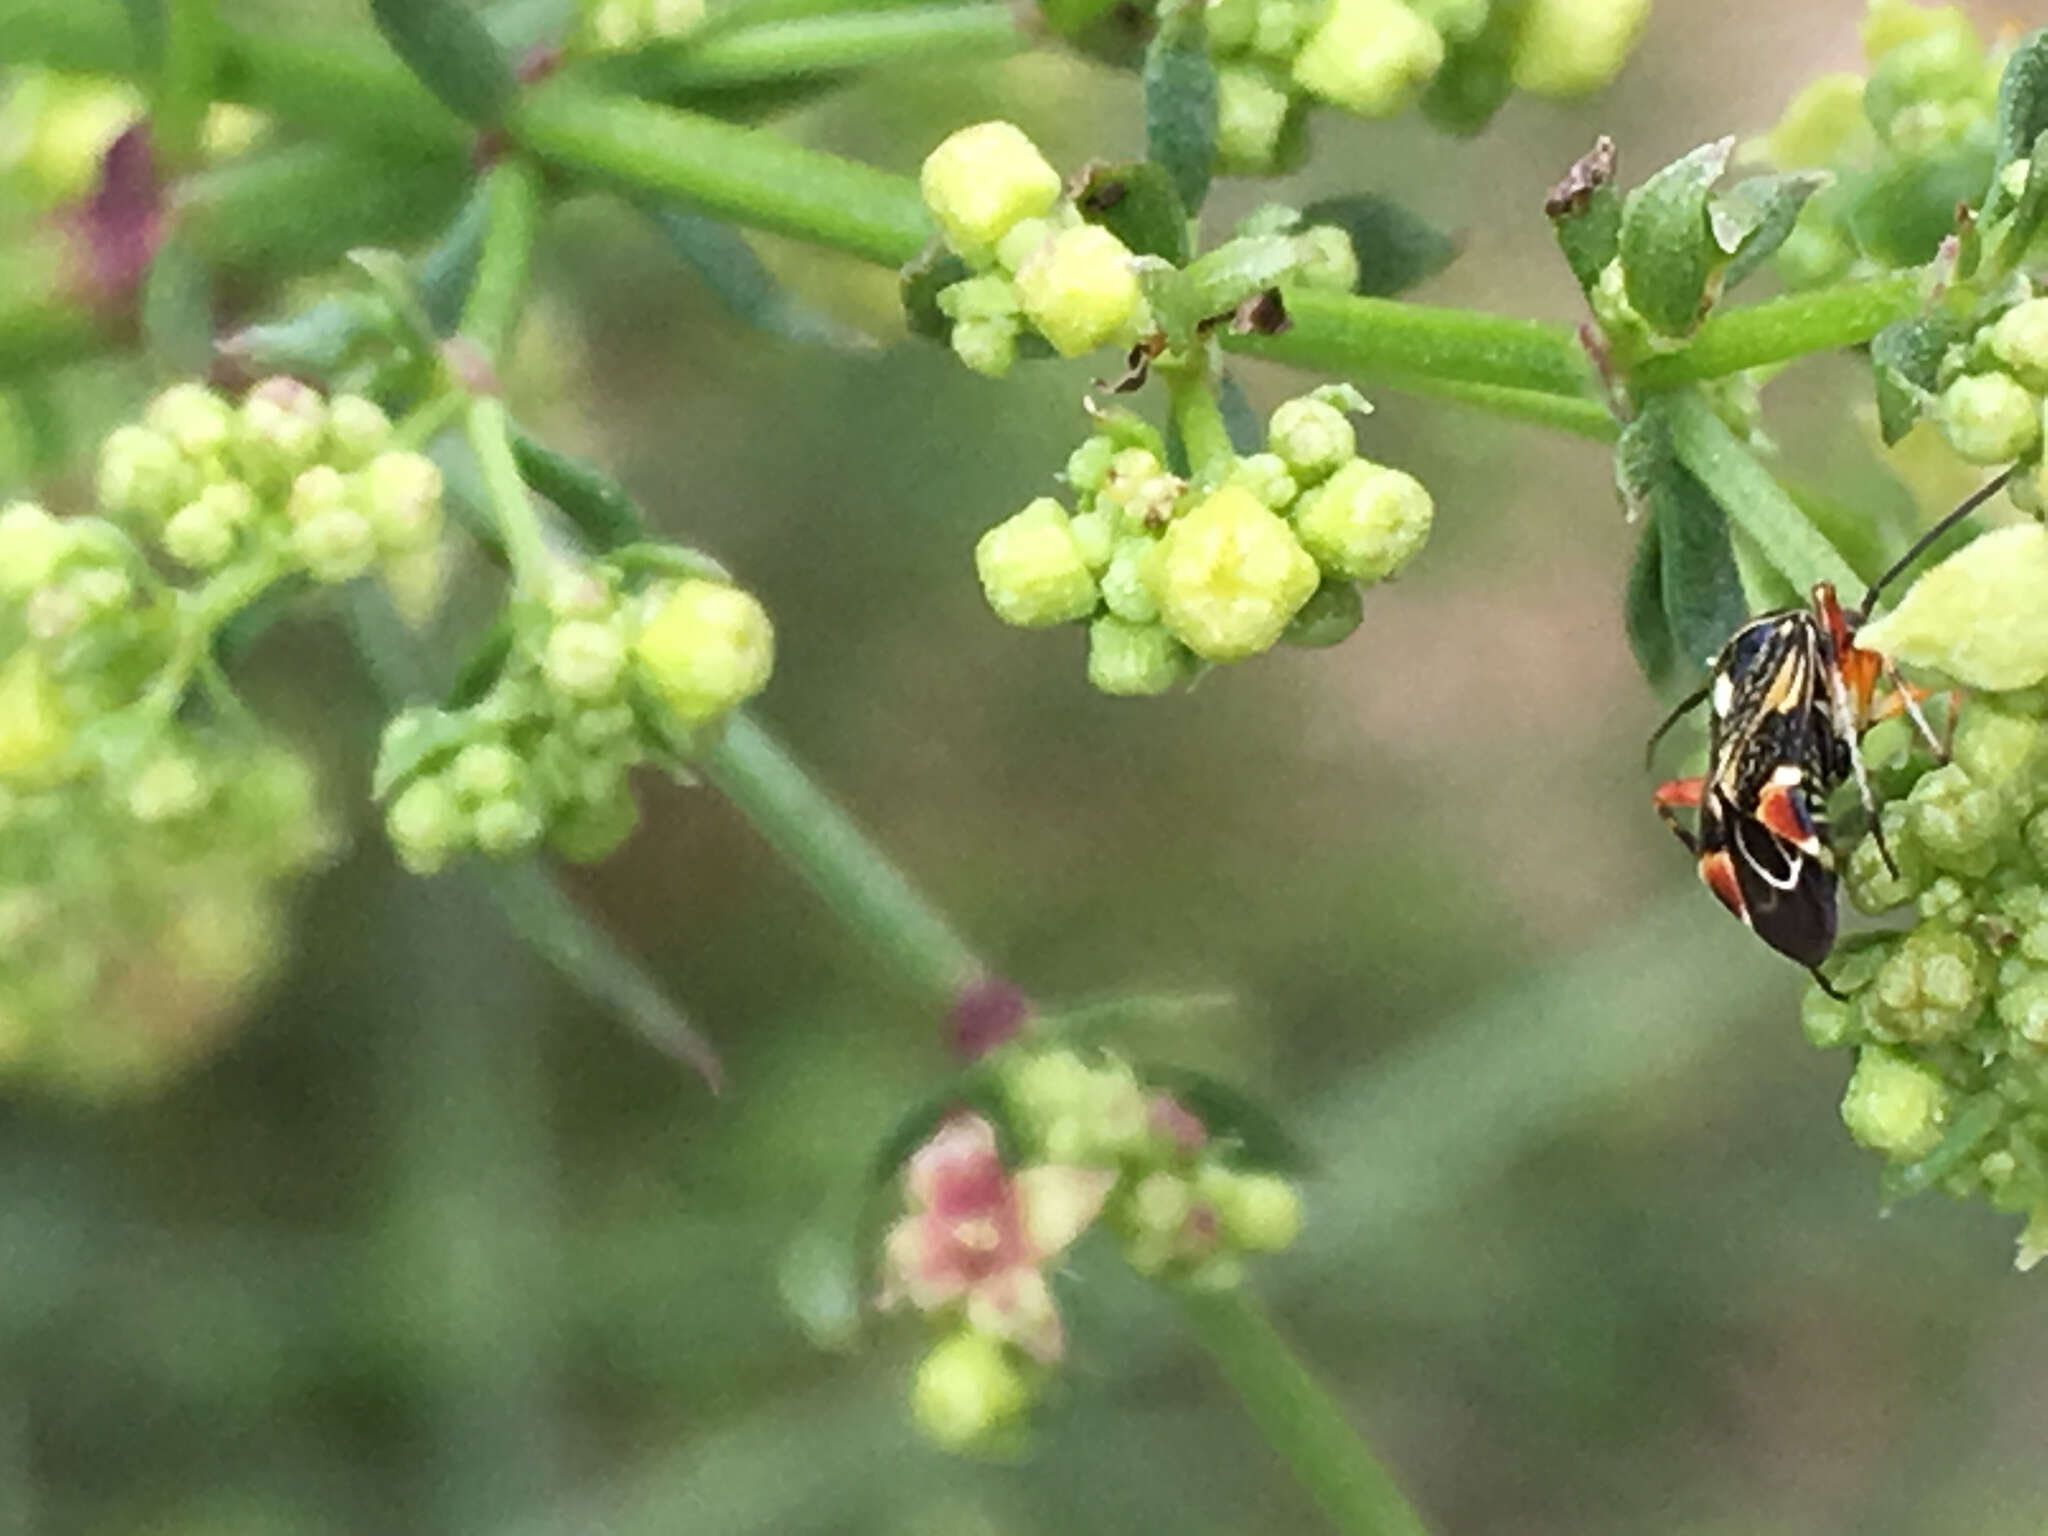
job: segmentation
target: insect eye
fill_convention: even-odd
[[[1768,641],[1768,629],[1761,625],[1753,625],[1738,632],[1732,639],[1729,650],[1729,670],[1739,672],[1752,667],[1760,657]]]

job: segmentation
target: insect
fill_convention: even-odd
[[[1867,589],[1860,608],[1843,608],[1831,584],[1816,584],[1807,607],[1762,614],[1737,629],[1714,659],[1706,684],[1678,704],[1650,738],[1650,753],[1669,729],[1703,702],[1710,706],[1707,765],[1703,776],[1666,781],[1652,795],[1659,816],[1696,858],[1701,879],[1725,907],[1773,948],[1807,968],[1826,991],[1835,992],[1818,968],[1832,950],[1837,926],[1836,870],[1824,803],[1835,788],[1853,776],[1886,864],[1895,872],[1859,746],[1862,733],[1875,722],[1904,710],[1939,758],[1947,755],[1917,703],[1922,694],[1901,679],[1889,659],[1855,644],[1855,634],[1881,592],[1945,533],[2003,487],[2010,471],[1982,487],[1944,517]],[[1691,830],[1678,817],[1684,808],[1697,813]],[[1888,697],[1876,697],[1880,677],[1890,685]]]

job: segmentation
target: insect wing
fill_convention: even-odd
[[[1768,945],[1810,969],[1822,963],[1833,947],[1837,922],[1836,877],[1825,850],[1806,852],[1759,821],[1723,803],[1711,819],[1714,847],[1702,846],[1702,874],[1714,886],[1716,876],[1731,886],[1741,902],[1737,913]],[[1707,870],[1707,860],[1718,855],[1721,862],[1711,876]]]

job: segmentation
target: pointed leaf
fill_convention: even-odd
[[[1276,1113],[1247,1092],[1209,1074],[1180,1067],[1144,1064],[1137,1067],[1141,1081],[1170,1093],[1200,1120],[1212,1141],[1234,1145],[1239,1159],[1248,1166],[1297,1173],[1309,1167],[1309,1157]]]
[[[1550,192],[1544,205],[1565,259],[1582,290],[1591,293],[1602,273],[1618,254],[1623,210],[1622,196],[1613,184],[1617,154],[1612,140],[1602,135],[1590,151],[1574,163],[1564,178]]]
[[[1217,128],[1218,90],[1215,70],[1207,47],[1202,5],[1185,0],[1171,0],[1160,7],[1156,33],[1146,52],[1143,72],[1148,160],[1164,170],[1183,208],[1191,214],[1199,210],[1208,192],[1213,172]]]
[[[1680,463],[1673,447],[1663,399],[1651,399],[1617,442],[1616,478],[1625,500],[1647,520],[1631,576],[1627,623],[1632,647],[1654,685],[1677,670],[1690,675],[1706,662],[1749,615],[1725,513]],[[1663,620],[1664,637],[1660,642],[1652,620]]]
[[[1703,145],[1665,167],[1628,195],[1623,207],[1619,243],[1627,296],[1638,312],[1657,330],[1673,336],[1689,334],[1697,325],[1708,297],[1709,283],[1726,258],[1713,236],[1708,214],[1710,191],[1728,164],[1735,140],[1727,138]]]
[[[2017,159],[2030,154],[2038,139],[2048,131],[2048,26],[2025,35],[2014,48],[2004,68],[1998,93],[1991,188],[1983,203],[1988,214],[2000,212],[2011,197],[2003,191],[2000,179],[2005,167]]]
[[[371,0],[371,9],[380,33],[418,79],[456,115],[482,127],[498,122],[516,92],[516,82],[504,53],[472,9],[461,0]]]
[[[1949,347],[1968,338],[1967,323],[1946,314],[1932,314],[1900,320],[1885,328],[1872,341],[1870,351],[1882,439],[1888,446],[1900,440],[1932,406],[1942,360]]]
[[[1656,520],[1646,513],[1641,519],[1641,529],[1624,598],[1624,626],[1630,649],[1651,687],[1662,688],[1674,674],[1677,654],[1664,604],[1662,560]]]
[[[1718,243],[1730,256],[1722,277],[1722,291],[1730,290],[1759,268],[1789,238],[1808,199],[1834,179],[1828,171],[1817,171],[1747,178],[1711,202],[1710,215]]]
[[[945,343],[951,335],[952,321],[939,306],[940,292],[973,275],[964,260],[934,240],[917,258],[903,267],[899,274],[899,291],[904,311],[906,327],[912,334]]]
[[[174,233],[157,248],[144,283],[141,306],[142,329],[152,359],[168,376],[205,376],[213,363],[214,327],[211,277],[205,262],[189,241]]]
[[[876,342],[863,334],[795,301],[772,275],[743,235],[732,225],[712,217],[671,208],[647,208],[646,213],[678,256],[698,274],[713,293],[747,324],[787,340],[851,351],[876,351]]]
[[[1356,256],[1360,275],[1354,291],[1371,296],[1393,296],[1441,271],[1457,253],[1457,242],[1394,200],[1372,191],[1315,202],[1302,211],[1303,226],[1333,225],[1344,230]]]
[[[617,481],[593,464],[539,442],[515,425],[512,436],[513,455],[521,477],[530,488],[555,505],[598,551],[610,551],[647,539],[647,520],[635,501]]]
[[[1185,268],[1185,276],[1204,317],[1230,313],[1242,301],[1275,285],[1294,271],[1299,262],[1299,248],[1293,235],[1235,238],[1216,247]]]
[[[1233,450],[1242,457],[1261,451],[1264,440],[1264,425],[1235,377],[1226,372],[1218,380],[1218,403]]]
[[[347,258],[368,280],[379,296],[385,300],[413,346],[430,355],[438,347],[439,337],[425,308],[409,267],[400,254],[389,249],[361,247],[350,251]]]
[[[1076,207],[1085,219],[1110,230],[1135,254],[1157,256],[1178,267],[1190,261],[1188,212],[1166,169],[1149,161],[1118,165],[1096,164],[1085,169],[1075,196]]]
[[[2048,216],[2048,129],[2034,141],[2026,181],[1996,250],[1997,270],[2003,274],[2019,267]]]

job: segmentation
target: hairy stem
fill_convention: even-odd
[[[523,157],[511,157],[496,164],[485,181],[486,223],[480,259],[463,310],[459,329],[495,364],[508,346],[527,285],[533,245],[541,213],[541,194],[538,174]]]
[[[1918,268],[1867,281],[1844,284],[1721,312],[1705,322],[1683,350],[1645,359],[1631,369],[1632,381],[1653,388],[1725,376],[1750,368],[1792,360],[1803,355],[1865,343],[1891,323],[1918,313],[1926,305],[1924,274]]]
[[[518,470],[511,443],[509,417],[503,402],[492,395],[473,398],[466,411],[467,435],[482,474],[492,522],[502,537],[516,588],[528,596],[543,595],[553,563],[532,498]]]
[[[1213,468],[1219,472],[1234,456],[1234,450],[1209,368],[1199,349],[1192,361],[1185,365],[1159,369],[1166,385],[1172,419],[1186,453],[1191,477],[1200,478]]]
[[[673,48],[649,50],[631,62],[634,80],[686,91],[757,84],[840,72],[894,62],[999,57],[1027,48],[1030,41],[1007,6],[973,0],[963,4],[937,4],[814,16],[730,28],[687,39]]]
[[[1404,1496],[1394,1478],[1370,1451],[1340,1407],[1279,1333],[1256,1299],[1242,1286],[1225,1290],[1178,1289],[1174,1292],[1189,1327],[1242,1400],[1250,1417],[1334,1524],[1349,1536],[1426,1536],[1427,1527]]]

